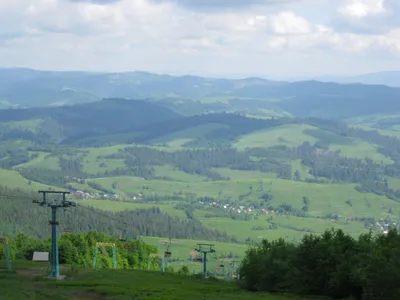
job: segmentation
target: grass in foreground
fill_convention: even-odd
[[[57,300],[70,299],[94,299],[115,300],[134,299],[149,300],[154,299],[163,300],[183,299],[192,300],[237,299],[250,300],[254,299],[275,300],[303,300],[307,298],[288,295],[276,295],[252,293],[241,290],[233,283],[209,280],[205,281],[192,277],[179,276],[155,272],[120,270],[79,270],[71,273],[69,278],[64,281],[55,281],[42,279],[46,272],[43,268],[26,264],[25,268],[17,268],[16,274],[8,274],[0,270],[0,288],[1,292],[0,299],[14,300],[25,299]]]

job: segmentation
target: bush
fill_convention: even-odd
[[[185,276],[188,276],[189,274],[189,270],[187,266],[185,265],[181,267],[182,268],[178,270],[177,274]]]
[[[322,295],[338,299],[351,298],[358,300],[391,300],[400,299],[400,288],[397,283],[400,279],[400,235],[397,229],[392,229],[386,234],[379,234],[375,236],[371,234],[364,234],[355,239],[341,230],[328,230],[319,236],[311,234],[304,237],[298,245],[287,242],[282,239],[272,242],[264,240],[261,245],[249,249],[241,266],[239,284],[245,289],[254,291],[285,292],[307,295]]]

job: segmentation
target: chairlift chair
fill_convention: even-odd
[[[169,238],[169,242],[164,244],[166,245],[165,246],[164,257],[167,258],[171,257],[172,253],[170,250],[171,242],[171,238]]]
[[[118,240],[123,243],[124,243],[123,247],[124,249],[128,249],[132,247],[127,243],[128,238],[127,240],[127,237],[126,230],[124,230],[122,236],[123,237]]]
[[[202,256],[198,254],[195,259],[196,262],[198,262],[202,263],[203,261],[203,260]]]
[[[64,225],[69,226],[71,225],[69,221],[68,219],[67,221],[67,214],[68,216],[67,211],[69,211],[65,208],[63,211],[63,215],[64,219],[66,222],[67,223]],[[61,230],[65,233],[69,233],[73,231],[72,228],[68,227],[63,227],[63,230]]]

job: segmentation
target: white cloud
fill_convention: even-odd
[[[117,70],[131,70],[138,69],[169,72],[185,72],[225,74],[235,72],[250,74],[289,73],[302,73],[306,72],[331,73],[341,67],[341,72],[369,70],[364,60],[378,52],[386,55],[379,68],[398,67],[388,58],[400,56],[400,28],[394,27],[382,34],[359,34],[350,31],[338,32],[334,26],[313,21],[303,16],[317,15],[320,11],[313,11],[313,0],[302,0],[303,11],[308,7],[308,14],[300,14],[290,10],[290,5],[282,6],[260,5],[256,8],[246,7],[217,11],[212,14],[183,7],[173,2],[165,1],[157,2],[146,0],[122,0],[105,5],[81,1],[53,0],[2,0],[0,4],[0,66],[25,66],[39,68]],[[387,12],[384,0],[343,1],[339,7],[327,6],[334,13],[336,9],[343,15],[358,19]],[[351,63],[339,64],[344,59],[349,59]]]
[[[283,12],[275,16],[270,17],[271,26],[274,33],[279,34],[309,34],[312,30],[310,24],[304,19],[298,16],[291,12]]]
[[[359,18],[363,18],[372,15],[380,14],[386,11],[384,5],[385,0],[346,0],[347,4],[339,7],[338,11],[342,14],[349,17]]]

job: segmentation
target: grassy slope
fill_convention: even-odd
[[[70,280],[62,281],[43,280],[43,276],[47,274],[47,266],[25,262],[21,263],[17,262],[17,273],[9,275],[0,270],[0,282],[1,298],[9,300],[31,299],[54,300],[100,299],[109,300],[143,299],[150,300],[154,299],[163,300],[184,299],[191,300],[242,299],[250,300],[254,299],[273,300],[303,300],[307,298],[288,295],[276,295],[251,293],[238,289],[233,283],[205,281],[191,277],[179,276],[157,272],[118,270],[83,270],[71,271],[66,267],[63,273],[68,276]]]
[[[181,192],[183,193],[188,192],[194,193],[198,196],[212,196],[216,198],[223,198],[231,197],[235,199],[240,195],[245,194],[249,191],[249,186],[253,185],[253,191],[248,199],[250,202],[259,199],[261,194],[256,190],[262,178],[264,191],[272,193],[274,197],[271,202],[272,206],[282,203],[290,204],[294,207],[299,208],[303,207],[302,196],[308,197],[310,201],[310,215],[325,215],[333,213],[349,217],[358,216],[372,216],[381,217],[386,216],[383,211],[383,207],[390,207],[400,213],[400,204],[384,197],[368,193],[362,194],[355,190],[353,184],[319,184],[291,181],[268,177],[259,177],[257,173],[242,171],[237,171],[244,175],[242,181],[238,178],[230,181],[188,182],[177,182],[154,180],[143,180],[130,177],[119,177],[96,179],[95,181],[110,189],[113,182],[117,182],[120,190],[125,193],[166,195],[167,196]],[[345,203],[346,200],[352,200],[352,207]],[[371,207],[365,207],[368,200]],[[251,176],[255,176],[251,179],[245,179]],[[143,189],[143,186],[149,187],[149,189]],[[226,174],[231,174],[231,172],[226,172]]]
[[[371,115],[361,116],[353,118],[348,119],[347,122],[355,126],[364,126],[370,128],[370,129],[377,125],[380,121],[385,120],[389,120],[397,118],[399,118],[400,116],[399,114],[374,114],[376,115]],[[394,127],[398,130],[395,124]]]
[[[259,217],[258,219],[250,221],[241,221],[225,218],[200,218],[201,212],[196,212],[196,214],[205,226],[234,234],[239,239],[243,240],[249,238],[256,240],[265,239],[274,240],[282,237],[291,241],[297,241],[303,237],[307,232],[302,230],[310,230],[315,233],[322,233],[325,229],[332,228],[340,228],[356,236],[367,231],[360,223],[355,222],[347,224],[341,221],[327,220],[308,218],[300,218],[288,216],[282,216],[272,215],[272,221],[278,225],[278,229],[269,229],[268,227],[270,223],[267,220],[268,216]],[[263,230],[251,230],[255,226],[260,226],[264,228]]]
[[[28,190],[28,189],[32,190],[47,189],[48,187],[49,186],[38,183],[32,181],[31,184],[28,184],[28,180],[21,176],[17,171],[0,169],[0,181],[1,185],[6,186],[10,188],[20,188]]]
[[[295,124],[281,126],[271,129],[259,131],[249,134],[240,137],[234,145],[237,149],[242,150],[255,147],[270,147],[276,145],[284,145],[290,147],[296,147],[307,141],[312,144],[316,142],[318,139],[317,136],[321,136],[331,141],[330,150],[335,151],[340,150],[343,155],[348,157],[361,158],[368,157],[376,161],[386,163],[392,163],[392,161],[378,152],[377,150],[377,146],[358,139],[344,138],[309,125],[304,124],[300,125]],[[314,136],[307,133],[308,130],[314,132],[318,135]]]
[[[95,207],[99,209],[107,211],[116,212],[127,210],[148,209],[157,206],[163,211],[173,216],[180,217],[178,218],[185,219],[186,216],[183,211],[178,210],[174,209],[175,203],[167,204],[154,204],[148,203],[126,202],[117,202],[109,200],[75,200],[80,205],[86,206]]]
[[[195,174],[189,174],[174,168],[174,167],[166,165],[167,166],[156,166],[154,167],[156,176],[165,177],[171,178],[171,179],[175,181],[190,182],[196,182],[205,181],[207,178],[203,176]]]
[[[262,147],[270,147],[276,145],[285,145],[291,147],[295,147],[300,145],[306,141],[313,143],[317,141],[315,138],[305,134],[303,131],[307,129],[315,129],[315,127],[307,125],[284,125],[276,128],[259,131],[249,134],[242,136],[233,146],[239,149],[243,150],[247,148]]]

